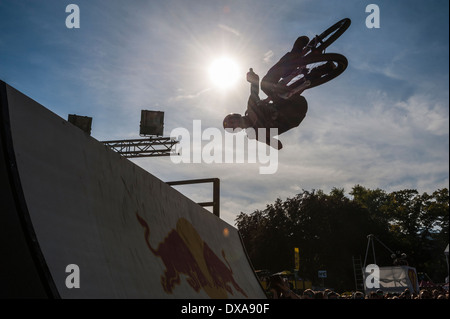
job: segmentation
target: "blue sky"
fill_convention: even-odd
[[[349,68],[333,81],[303,93],[309,104],[308,114],[300,126],[280,136],[285,148],[278,153],[278,171],[272,175],[259,175],[259,164],[175,164],[168,158],[146,158],[132,161],[164,181],[213,177],[221,178],[221,217],[232,225],[237,214],[262,209],[279,197],[284,199],[304,190],[321,189],[328,193],[333,187],[344,188],[347,194],[356,183],[372,189],[380,188],[389,192],[404,189],[416,189],[420,192],[429,192],[449,186],[449,2],[445,0],[336,1],[328,0],[246,0],[232,1],[204,0],[126,1],[122,0],[24,1],[0,0],[0,78],[64,118],[73,113],[93,117],[92,136],[99,140],[139,138],[140,109],[165,111],[165,134],[178,127],[191,129],[193,120],[202,120],[202,128],[221,127],[224,115],[233,112],[244,113],[250,88],[244,75],[250,66],[262,77],[272,65],[288,51],[297,37],[304,34],[312,37],[343,17],[352,18],[352,26],[327,51],[345,54],[349,61]],[[213,86],[208,76],[208,67],[214,59],[225,55],[237,61],[242,76],[234,86],[225,91]],[[212,192],[208,186],[179,187],[181,192],[198,201],[211,201]],[[380,9],[380,29],[368,29],[365,24],[367,4],[376,3]],[[80,29],[66,29],[66,5],[76,3],[80,9]]]

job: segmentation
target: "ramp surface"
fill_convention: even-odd
[[[5,83],[0,81],[0,184],[2,188],[0,208],[1,245],[0,288],[1,297],[86,298],[266,298],[249,262],[237,230],[146,171],[111,150],[79,129]],[[70,269],[70,265],[78,265],[79,273]],[[71,288],[76,282],[79,277],[79,288]]]

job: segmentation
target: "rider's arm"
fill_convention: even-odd
[[[255,73],[254,73],[252,68],[251,67],[249,71],[247,74],[247,81],[251,84],[250,93],[250,99],[251,99],[256,103],[260,100],[259,95],[259,76]]]

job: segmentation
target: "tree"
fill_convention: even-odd
[[[353,251],[363,249],[369,226],[366,211],[357,204],[344,197],[344,189],[334,189],[329,196],[320,191],[304,191],[293,198],[289,198],[284,202],[279,199],[273,204],[267,206],[264,211],[256,211],[249,215],[241,213],[236,220],[238,228],[242,235],[243,240],[250,258],[254,266],[261,269],[270,269],[276,271],[293,268],[294,264],[293,247],[298,247],[300,251],[300,275],[316,281],[318,269],[327,269],[330,279],[330,283],[341,286],[349,281],[353,281],[353,271],[345,266],[351,259]],[[347,269],[344,276],[342,269]]]

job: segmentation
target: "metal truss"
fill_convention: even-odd
[[[180,142],[174,138],[168,137],[148,137],[150,138],[135,139],[125,140],[103,141],[102,143],[109,147],[121,155],[127,158],[148,157],[167,156],[174,155],[178,155],[173,148],[173,146]]]

